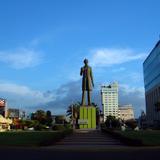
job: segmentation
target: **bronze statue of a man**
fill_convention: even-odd
[[[94,88],[93,77],[92,73],[92,69],[89,65],[88,67],[88,60],[86,59],[85,58],[84,63],[85,65],[81,68],[80,73],[80,74],[82,77],[82,100],[81,104],[84,105],[85,105],[85,96],[87,94],[85,94],[87,90],[88,104],[89,105],[91,105],[91,97],[92,85]]]

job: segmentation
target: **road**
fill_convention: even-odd
[[[65,160],[63,159],[69,160],[67,159],[73,160],[71,159],[80,160],[84,160],[88,159],[97,160],[103,159],[114,160],[121,159],[126,160],[124,159],[133,160],[141,159],[147,160],[156,159],[160,159],[160,148],[136,148],[121,150],[114,149],[106,151],[67,151],[61,150],[63,151],[58,150],[54,150],[41,148],[1,148],[0,151],[0,159],[11,160]]]
[[[132,160],[143,159],[147,160],[156,159],[160,159],[160,147],[130,147],[123,144],[119,141],[114,139],[108,135],[104,134],[99,131],[82,131],[80,132],[78,131],[59,142],[55,145],[47,147],[32,147],[28,148],[22,147],[0,147],[0,160],[2,159],[7,160],[69,160],[67,159],[74,160],[85,160],[87,159],[98,160],[102,159],[107,160],[105,159],[112,160],[119,160],[123,159],[123,160],[127,159]]]

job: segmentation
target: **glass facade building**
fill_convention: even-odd
[[[146,105],[146,109],[147,119],[149,123],[159,123],[160,125],[160,107],[157,105],[160,101],[160,41],[158,41],[154,48],[153,48],[151,52],[146,59],[143,64],[144,79],[145,95]]]

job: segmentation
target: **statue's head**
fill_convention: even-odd
[[[84,59],[84,64],[87,65],[88,64],[88,60],[86,59]]]

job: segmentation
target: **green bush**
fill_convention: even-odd
[[[34,126],[34,129],[37,131],[43,130],[45,127],[45,126],[41,124],[38,124]]]
[[[112,115],[108,116],[107,117],[107,118],[105,122],[106,127],[109,128],[120,128],[120,123],[118,118],[117,120],[115,116],[110,116]]]
[[[70,124],[65,124],[65,128],[68,129],[72,129],[72,125]]]
[[[54,130],[65,130],[65,126],[63,125],[55,125],[51,128]]]
[[[137,126],[137,122],[134,120],[127,120],[125,123],[127,127],[132,128],[130,129],[135,129]]]
[[[0,147],[5,146],[23,146],[27,147],[36,146],[41,146],[52,145],[56,142],[63,138],[67,135],[72,133],[72,130],[70,129],[66,130],[60,131],[35,131],[27,132],[29,131],[13,132],[15,131],[7,132],[1,132],[0,135]]]
[[[105,128],[106,128],[106,127],[105,123],[101,123],[100,125],[102,129]]]

